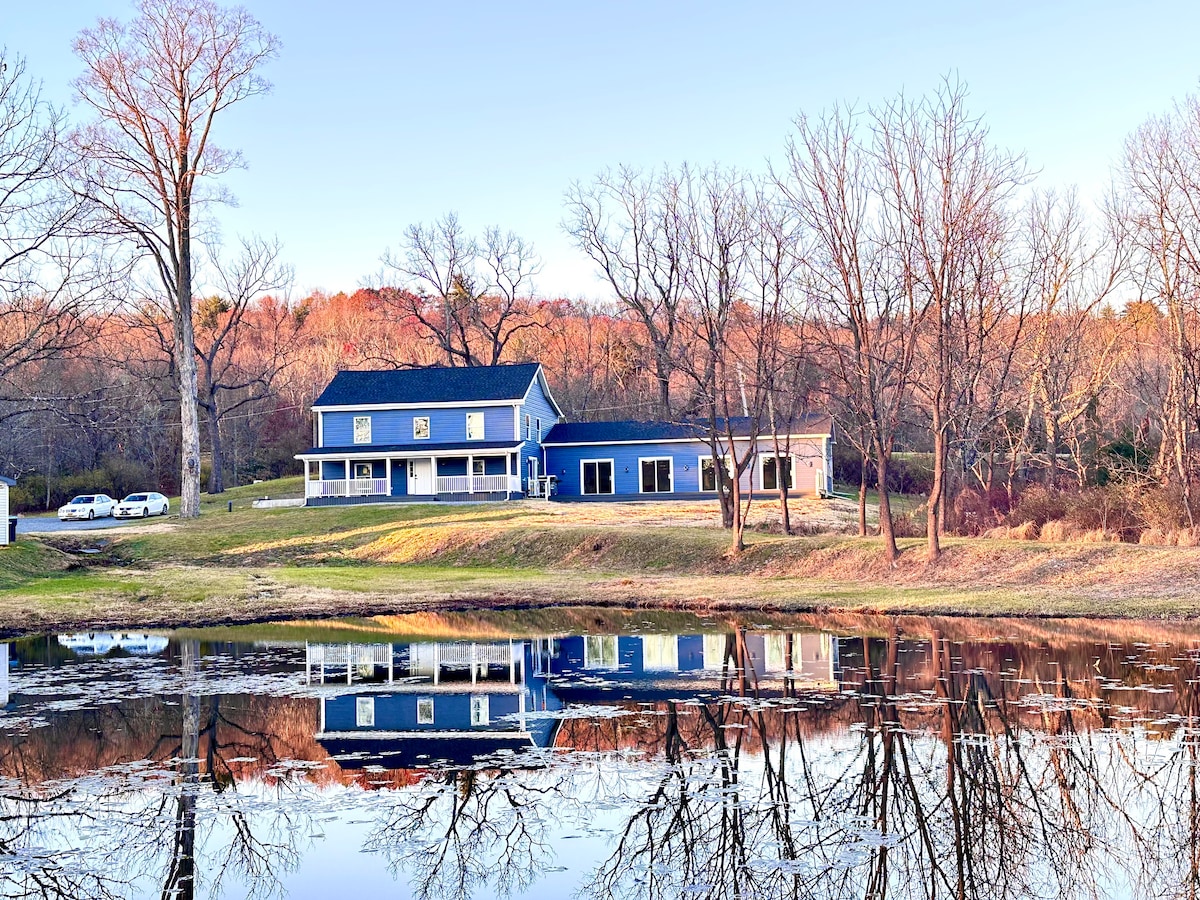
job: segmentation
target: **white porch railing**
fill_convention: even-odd
[[[437,481],[437,493],[520,492],[520,480],[518,476],[502,475],[477,475],[473,476],[464,475],[460,476],[438,476]]]
[[[344,497],[385,496],[391,493],[388,478],[358,478],[354,479],[313,480],[306,482],[306,497]]]

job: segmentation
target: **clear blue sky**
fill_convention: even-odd
[[[721,163],[757,168],[780,155],[793,118],[801,109],[814,113],[838,100],[872,104],[900,92],[924,93],[951,71],[969,85],[971,111],[984,116],[997,143],[1026,152],[1044,185],[1079,185],[1085,200],[1098,196],[1130,130],[1198,87],[1200,4],[1091,2],[789,2],[703,3],[665,2],[368,2],[364,0],[248,0],[243,4],[283,41],[282,55],[266,72],[275,90],[232,112],[221,126],[220,142],[243,150],[251,168],[227,178],[241,206],[219,213],[224,233],[278,235],[297,271],[297,289],[351,290],[379,269],[379,257],[412,221],[427,221],[453,209],[471,230],[495,223],[531,238],[546,262],[538,285],[542,294],[604,297],[603,286],[560,228],[563,190],[610,164]],[[127,0],[55,0],[17,5],[5,0],[0,18],[0,43],[25,56],[50,97],[68,106],[78,65],[69,47],[75,34],[101,15],[131,17]]]

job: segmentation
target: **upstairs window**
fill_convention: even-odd
[[[430,438],[430,420],[428,416],[421,416],[413,418],[413,438],[418,440]]]
[[[533,440],[532,431],[531,416],[527,414],[524,418],[525,432],[526,440]]]
[[[484,440],[484,424],[485,418],[483,412],[472,412],[466,414],[466,440]]]
[[[535,440],[540,441],[542,436],[542,430],[540,417],[535,420]]]
[[[375,721],[375,703],[373,697],[357,697],[355,706],[356,712],[356,726],[362,728],[370,728],[374,727]]]
[[[371,420],[371,416],[355,416],[353,420],[353,442],[356,444],[366,444],[371,443],[372,437]]]
[[[668,493],[672,491],[672,458],[662,458],[644,459],[640,460],[641,488],[642,493]]]
[[[472,726],[486,726],[490,724],[490,704],[488,695],[472,695],[470,698],[470,721]]]
[[[434,699],[431,697],[421,697],[417,699],[417,724],[422,725],[431,725],[435,723],[434,708]]]

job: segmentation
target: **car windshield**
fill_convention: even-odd
[[[124,502],[142,502],[147,500],[147,495],[143,494],[134,494],[126,497]]]
[[[86,505],[94,502],[94,497],[89,495],[85,495],[83,496],[77,496],[71,500],[71,504],[76,505]]]

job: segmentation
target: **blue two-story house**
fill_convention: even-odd
[[[538,363],[482,367],[339,372],[314,403],[314,446],[296,457],[304,463],[307,504],[316,505],[408,499],[504,500],[536,492],[542,472],[542,439],[562,416]]]
[[[750,417],[719,422],[715,438],[703,422],[565,422],[539,363],[484,367],[339,372],[314,404],[314,447],[296,457],[304,463],[308,505],[407,500],[502,500],[531,496],[588,501],[688,499],[715,499],[736,474],[743,494],[776,495],[784,481],[791,493],[824,496],[831,492],[834,427],[829,416],[811,415],[789,425],[784,434],[763,434]]]

